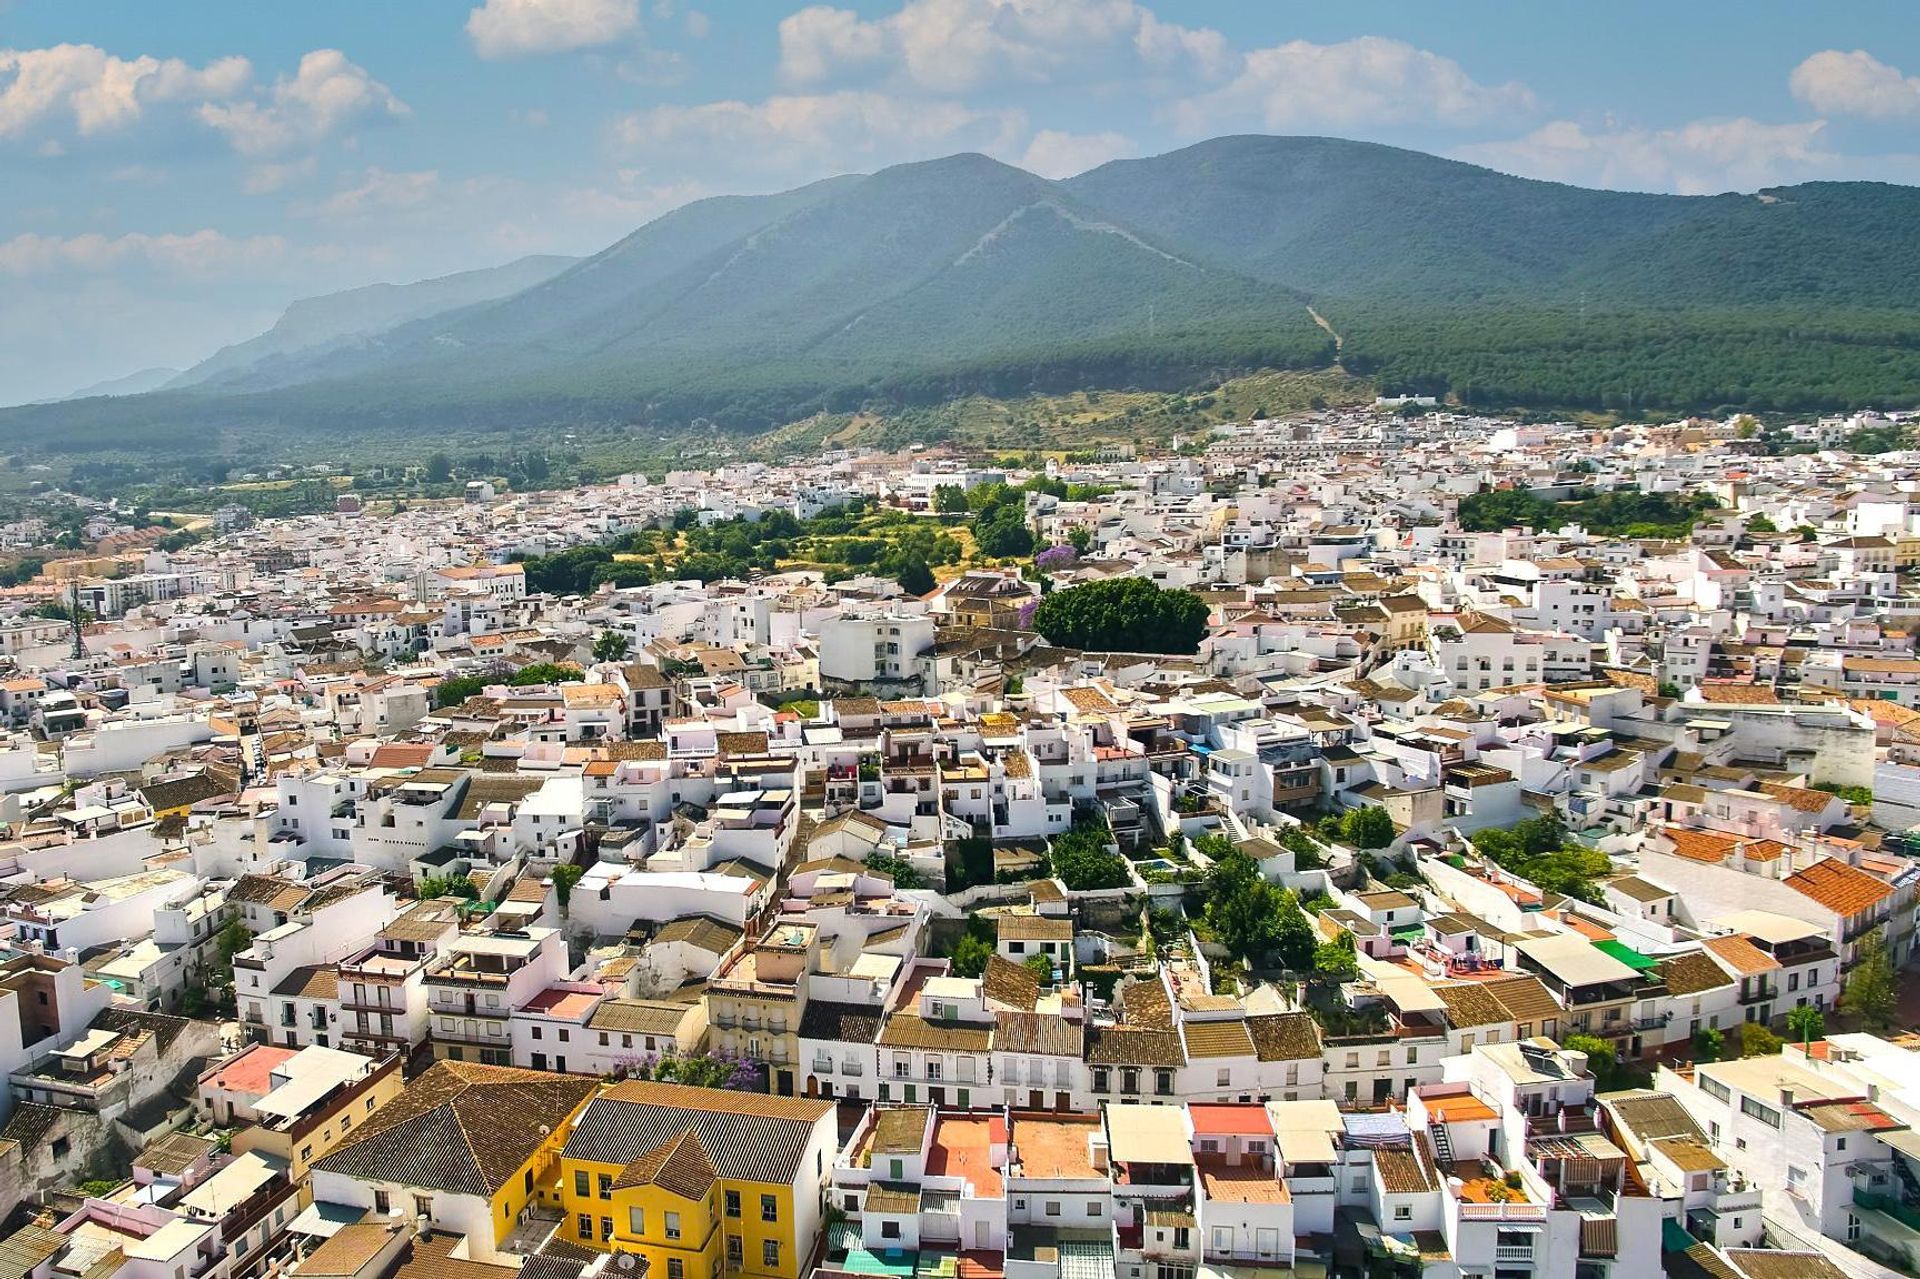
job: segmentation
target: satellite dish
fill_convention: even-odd
[[[622,1270],[630,1271],[634,1269],[636,1264],[636,1257],[630,1253],[622,1253],[617,1255],[617,1263]]]

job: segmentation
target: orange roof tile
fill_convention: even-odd
[[[1894,890],[1887,884],[1868,873],[1832,858],[1825,858],[1787,877],[1785,883],[1812,901],[1842,917],[1850,917],[1871,908],[1892,895]]]

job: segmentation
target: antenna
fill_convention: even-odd
[[[72,657],[77,661],[84,660],[85,656],[78,584],[78,576],[69,580],[69,620],[72,639]]]

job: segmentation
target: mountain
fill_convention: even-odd
[[[511,295],[536,286],[574,264],[576,258],[528,256],[498,267],[472,270],[402,285],[377,284],[293,302],[269,331],[223,349],[167,382],[169,390],[210,384],[234,388],[274,382],[273,370],[298,364],[294,357],[311,358],[316,353],[370,340],[384,332],[412,320]]]
[[[499,275],[348,294],[293,308],[280,326],[154,394],[0,412],[0,440],[38,440],[44,448],[207,448],[211,439],[365,431],[537,430],[554,426],[762,429],[819,411],[1094,388],[1190,389],[1248,370],[1341,366],[1387,390],[1428,390],[1496,406],[1807,410],[1920,402],[1920,190],[1874,183],[1820,183],[1704,198],[1600,191],[1524,179],[1417,152],[1327,138],[1229,137],[1053,182],[974,154],[831,179],[777,195],[702,200],[653,221],[602,252],[513,288]]]
[[[169,368],[150,368],[92,384],[59,398],[66,400],[99,397],[134,395],[158,389],[180,374],[180,370]]]
[[[1519,298],[1532,302],[1605,293],[1610,302],[1691,306],[1834,300],[1851,305],[1911,305],[1920,276],[1920,189],[1868,183],[1819,183],[1758,193],[1698,197],[1604,191],[1520,178],[1428,154],[1338,139],[1237,136],[1216,139],[1157,157],[1111,162],[1061,184],[1076,196],[1151,235],[1263,279],[1278,280],[1321,296],[1362,299],[1444,294],[1448,302]]]

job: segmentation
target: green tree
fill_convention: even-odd
[[[1783,1046],[1782,1038],[1765,1025],[1757,1022],[1742,1022],[1739,1029],[1740,1053],[1741,1057],[1754,1057],[1780,1054]]]
[[[441,709],[459,705],[468,699],[483,692],[489,681],[486,677],[476,675],[443,678],[435,687],[435,705]]]
[[[617,662],[623,660],[629,653],[631,646],[631,640],[621,633],[606,629],[597,636],[592,646],[592,657],[598,663]]]
[[[956,976],[968,978],[980,976],[985,970],[988,962],[994,953],[994,946],[987,939],[969,931],[955,946],[950,958],[951,970]]]
[[[1610,1089],[1617,1075],[1619,1064],[1616,1050],[1611,1042],[1593,1036],[1576,1034],[1568,1037],[1562,1046],[1571,1051],[1578,1051],[1586,1054],[1589,1068],[1596,1082],[1596,1087],[1603,1092]]]
[[[1050,851],[1050,860],[1053,873],[1069,891],[1089,891],[1125,887],[1131,882],[1125,859],[1108,849],[1111,833],[1103,821],[1077,823],[1066,833],[1054,838]]]
[[[1720,1059],[1725,1047],[1725,1037],[1722,1031],[1713,1027],[1703,1027],[1694,1037],[1694,1049],[1696,1060],[1703,1061],[1714,1061]]]
[[[1233,958],[1251,963],[1263,962],[1271,954],[1283,967],[1298,971],[1314,967],[1318,938],[1293,893],[1265,879],[1252,859],[1242,851],[1231,848],[1216,859],[1202,884],[1203,918],[1215,942],[1225,948]]]
[[[1846,978],[1842,1006],[1874,1031],[1884,1030],[1891,1024],[1897,1003],[1896,979],[1882,928],[1876,927],[1861,940],[1853,967]]]
[[[568,915],[572,891],[584,874],[584,868],[574,863],[564,863],[555,867],[551,877],[557,903],[563,917]]]
[[[1367,850],[1382,848],[1391,844],[1397,836],[1397,830],[1390,816],[1384,808],[1374,804],[1350,810],[1341,817],[1340,836],[1343,841],[1356,849]]]
[[[1821,1010],[1810,1004],[1800,1004],[1788,1010],[1785,1021],[1789,1033],[1804,1046],[1809,1046],[1813,1040],[1824,1037],[1824,1016]]]
[[[452,897],[475,901],[479,896],[479,891],[467,875],[449,874],[430,876],[420,880],[417,891],[421,900]]]
[[[941,515],[964,515],[969,512],[969,508],[966,491],[958,485],[937,485],[933,493],[934,510]]]
[[[925,882],[919,871],[903,858],[874,852],[866,858],[864,864],[868,870],[890,878],[897,889],[913,889],[925,887]]]
[[[907,594],[914,596],[923,596],[936,588],[936,579],[924,559],[914,556],[905,561],[896,576],[896,581]]]
[[[1050,987],[1053,983],[1053,962],[1050,956],[1043,954],[1035,954],[1027,957],[1023,965],[1032,972],[1043,988]]]
[[[1067,543],[1072,546],[1077,553],[1083,557],[1088,554],[1092,544],[1092,531],[1087,527],[1077,525],[1067,531]]]
[[[1179,654],[1194,653],[1206,631],[1210,609],[1202,598],[1185,590],[1162,590],[1144,578],[1124,577],[1089,583],[1054,592],[1041,601],[1034,612],[1033,625],[1052,645],[1104,651]]]
[[[1764,514],[1757,514],[1747,520],[1745,526],[1746,532],[1755,533],[1773,534],[1779,531],[1774,522]]]
[[[1343,930],[1334,939],[1322,943],[1315,949],[1313,966],[1318,975],[1343,981],[1350,980],[1357,976],[1359,971],[1357,951],[1352,933]]]
[[[511,687],[524,687],[582,681],[585,674],[578,666],[548,662],[536,662],[520,668],[511,675],[507,681]]]
[[[431,483],[445,483],[452,478],[452,462],[445,452],[436,451],[427,458],[424,472],[426,480]]]

